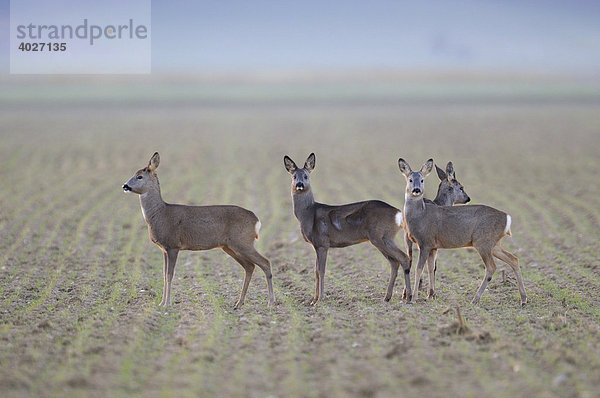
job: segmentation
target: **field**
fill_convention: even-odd
[[[509,91],[495,97],[493,88],[441,96],[427,94],[404,97],[377,89],[362,98],[357,87],[340,94],[299,92],[288,98],[269,89],[253,99],[247,86],[218,99],[219,87],[204,91],[187,87],[179,102],[175,90],[162,96],[143,86],[137,93],[112,82],[78,90],[79,81],[62,90],[55,81],[44,82],[46,91],[35,95],[36,82],[2,82],[0,117],[0,393],[3,397],[40,396],[167,396],[322,397],[362,396],[597,397],[600,383],[600,261],[598,255],[600,224],[600,103],[597,91],[526,88],[522,96]],[[405,182],[396,165],[401,156],[417,168],[430,156],[441,166],[450,159],[473,202],[487,204],[511,213],[513,237],[503,243],[519,257],[530,303],[522,310],[512,274],[497,272],[477,307],[469,303],[485,273],[479,256],[471,250],[439,251],[436,283],[438,298],[427,300],[422,291],[415,306],[401,302],[402,278],[398,278],[391,302],[383,302],[389,271],[388,263],[369,243],[330,251],[326,276],[326,299],[315,308],[308,305],[312,297],[314,252],[302,239],[292,211],[289,177],[281,161],[286,153],[300,164],[314,150],[317,164],[311,178],[316,200],[332,204],[379,198],[399,208],[403,207]],[[268,310],[265,277],[257,268],[244,307],[232,310],[242,284],[243,269],[222,251],[180,252],[173,287],[174,305],[165,310],[158,307],[162,293],[162,254],[149,240],[136,195],[123,193],[120,186],[156,152],[162,154],[158,173],[164,200],[171,203],[206,204],[234,203],[255,211],[263,225],[256,248],[271,260],[277,305]],[[459,306],[469,331],[457,334],[455,308]],[[426,181],[427,197],[434,197],[438,179],[433,173]]]

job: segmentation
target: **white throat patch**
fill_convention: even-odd
[[[144,220],[147,221],[146,215],[143,204],[141,204],[141,208]],[[147,193],[145,193],[139,196],[142,198],[145,198],[147,195]]]

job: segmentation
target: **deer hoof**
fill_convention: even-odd
[[[432,290],[430,289],[428,293],[427,299],[428,297],[428,299],[432,299],[436,298],[436,293]]]
[[[525,297],[525,299],[521,301],[521,306],[522,308],[526,307],[527,303],[527,299]]]

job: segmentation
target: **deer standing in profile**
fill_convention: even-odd
[[[440,181],[435,199],[432,201],[424,197],[424,201],[428,203],[433,203],[439,206],[451,206],[457,204],[465,204],[469,202],[470,198],[464,189],[463,185],[456,179],[454,168],[452,162],[448,162],[445,171],[435,165],[438,177]],[[412,241],[408,238],[408,234],[405,231],[404,236],[404,241],[411,266],[412,268]],[[419,289],[423,284],[423,280],[422,277],[419,281]],[[437,269],[437,260],[434,266],[434,274]]]
[[[382,201],[372,200],[343,205],[333,206],[316,202],[310,185],[309,174],[315,167],[315,157],[314,153],[308,156],[303,168],[298,168],[292,159],[287,156],[284,157],[284,166],[291,175],[292,179],[291,189],[294,213],[300,223],[301,231],[303,238],[312,245],[316,253],[315,271],[315,294],[310,305],[316,305],[319,300],[324,299],[324,280],[327,254],[329,249],[349,246],[369,241],[379,250],[390,263],[391,271],[385,301],[389,301],[392,296],[395,282],[400,264],[404,270],[405,287],[409,301],[411,296],[410,277],[410,265],[408,261],[408,256],[397,247],[394,241],[394,237],[403,227],[403,219],[401,211]]]
[[[485,265],[486,274],[472,301],[473,305],[478,303],[482,294],[496,269],[495,257],[507,263],[515,274],[521,299],[521,306],[525,305],[527,300],[520,269],[517,257],[500,246],[502,238],[511,234],[511,217],[506,213],[485,205],[441,206],[425,202],[423,197],[424,179],[433,169],[433,160],[429,159],[419,171],[412,171],[408,163],[400,157],[398,164],[407,181],[404,207],[405,227],[410,239],[418,245],[420,251],[416,274],[415,287],[412,302],[416,301],[418,294],[418,283],[426,261],[427,262],[429,278],[429,288],[428,297],[435,297],[435,276],[433,270],[438,249],[474,247],[481,257]]]
[[[163,274],[164,280],[161,306],[170,306],[171,286],[178,254],[180,250],[207,250],[220,247],[244,268],[245,274],[240,296],[234,308],[238,308],[243,305],[255,265],[259,266],[265,273],[268,291],[268,307],[272,306],[274,302],[270,262],[254,249],[254,240],[257,239],[261,223],[254,213],[241,207],[230,205],[208,206],[191,206],[165,203],[161,196],[159,181],[156,172],[160,159],[159,153],[154,153],[146,167],[137,171],[122,187],[124,191],[139,194],[143,217],[148,226],[150,240],[162,250],[164,261]]]

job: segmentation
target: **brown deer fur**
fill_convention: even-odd
[[[435,199],[432,201],[426,198],[424,200],[428,203],[433,203],[439,206],[451,206],[457,204],[465,204],[469,202],[470,198],[462,185],[456,178],[452,162],[448,162],[445,171],[440,168],[436,165],[436,170],[440,181]],[[408,238],[408,234],[405,231],[404,236],[404,241],[406,250],[409,257],[409,261],[412,268],[412,260],[413,256],[412,243]],[[419,281],[419,287],[423,286],[423,280],[422,277]],[[434,274],[437,269],[437,260],[434,266]],[[402,296],[405,297],[405,291]]]
[[[154,153],[146,167],[137,171],[123,186],[124,191],[139,194],[143,216],[148,226],[150,240],[163,251],[164,264],[163,271],[164,282],[161,306],[170,305],[171,287],[177,257],[180,250],[207,250],[219,247],[236,260],[245,269],[245,275],[240,296],[234,308],[242,306],[255,265],[259,266],[265,273],[269,295],[267,304],[271,306],[274,302],[271,268],[268,260],[257,252],[253,245],[258,236],[260,222],[253,212],[237,206],[228,205],[210,206],[191,206],[165,203],[161,196],[160,187],[156,171],[160,161],[159,153]]]
[[[291,188],[294,213],[300,224],[302,237],[313,246],[317,256],[314,270],[315,274],[315,295],[310,305],[315,305],[320,299],[324,299],[324,279],[327,254],[329,249],[348,246],[369,241],[379,250],[390,263],[391,271],[385,301],[389,301],[392,295],[395,281],[400,264],[404,271],[408,300],[411,296],[408,256],[395,245],[394,238],[398,231],[403,228],[401,211],[384,202],[373,200],[343,205],[333,206],[316,202],[310,185],[309,174],[315,167],[315,155],[311,154],[307,159],[303,168],[298,168],[291,158],[284,156],[284,166],[293,179]]]
[[[429,159],[422,167],[420,171],[413,172],[406,161],[399,159],[398,164],[407,181],[404,208],[405,227],[410,239],[418,245],[420,252],[417,268],[414,293],[411,301],[415,302],[418,295],[417,285],[426,261],[428,266],[429,280],[429,297],[435,297],[435,276],[433,270],[438,249],[474,247],[480,255],[485,265],[486,274],[472,302],[477,303],[496,269],[493,256],[507,263],[515,274],[521,298],[521,305],[525,305],[527,300],[519,265],[517,258],[501,246],[501,241],[504,236],[511,234],[510,227],[511,218],[508,214],[490,207],[482,205],[450,206],[439,206],[425,201],[423,197],[424,179],[431,171],[433,166],[433,160]]]

